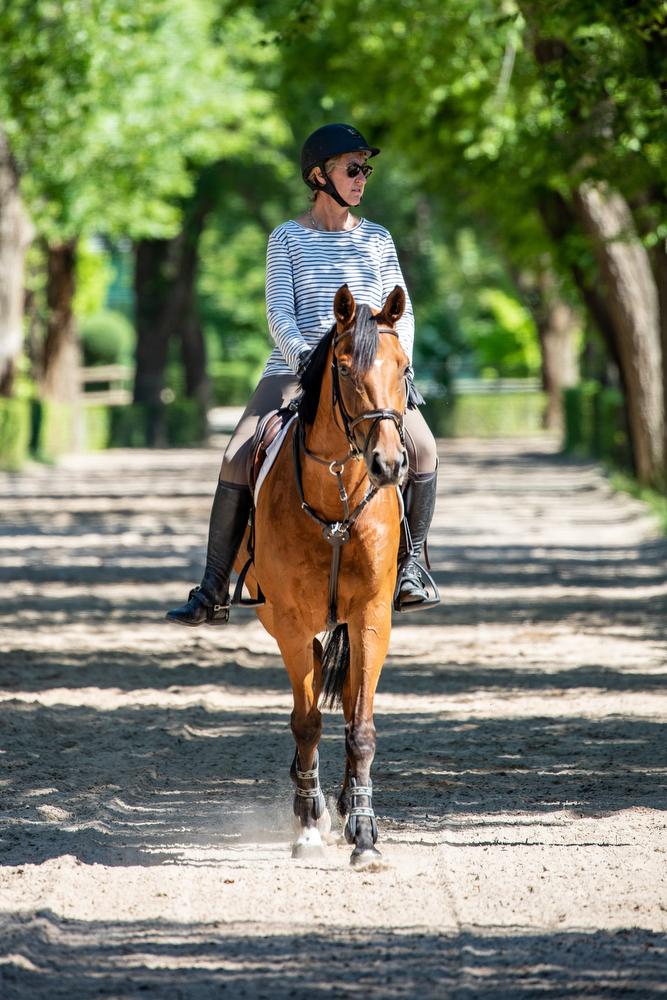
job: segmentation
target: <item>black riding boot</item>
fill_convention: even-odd
[[[440,601],[438,590],[430,575],[417,561],[422,551],[434,513],[437,487],[437,470],[431,473],[419,474],[410,478],[408,487],[404,495],[405,515],[412,545],[412,553],[410,551],[404,526],[401,532],[398,557],[398,580],[394,606],[398,611],[411,611],[433,606]]]
[[[186,604],[167,613],[166,618],[170,621],[189,626],[226,624],[229,617],[229,581],[235,558],[247,525],[251,504],[251,495],[248,488],[219,482],[216,491],[211,511],[205,572],[200,586],[193,589]]]

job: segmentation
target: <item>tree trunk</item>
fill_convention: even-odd
[[[154,239],[146,239],[138,242],[135,249],[135,312],[137,339],[134,402],[160,406],[162,400],[169,338],[172,330],[171,319],[174,277],[178,264],[174,259],[174,241]]]
[[[663,400],[665,404],[663,443],[664,454],[667,458],[667,248],[665,241],[661,241],[654,250],[654,270],[658,291],[662,361],[662,372]],[[667,476],[663,484],[664,493],[667,493]]]
[[[45,396],[56,401],[74,404],[79,397],[80,365],[80,351],[73,311],[73,301],[75,289],[76,239],[48,248],[47,267],[47,286],[46,293],[48,312],[46,337],[44,342],[42,386]]]
[[[563,430],[563,390],[577,383],[579,376],[576,349],[576,336],[582,324],[575,309],[560,296],[556,276],[547,262],[537,273],[523,272],[516,277],[516,283],[533,317],[537,328],[542,360],[542,386],[547,395],[547,406],[544,416],[544,426],[551,430]]]
[[[658,294],[647,253],[637,236],[629,207],[620,194],[609,190],[605,185],[586,182],[575,193],[574,204],[583,226],[589,235],[605,288],[609,312],[616,334],[620,364],[623,372],[626,391],[628,421],[637,475],[642,484],[655,485],[661,482],[664,469],[663,399],[659,320]]]
[[[22,205],[19,191],[18,174],[6,137],[0,129],[0,396],[12,396],[15,362],[22,349],[23,337],[24,272],[25,254],[33,234],[31,225]]]
[[[197,310],[196,284],[199,259],[199,240],[213,203],[210,177],[204,172],[200,175],[192,200],[185,206],[182,233],[170,240],[144,240],[137,243],[135,271],[137,346],[137,363],[134,394],[134,401],[159,405],[163,398],[165,371],[170,340],[173,336],[181,342],[181,354],[185,370],[186,395],[207,405],[209,396],[205,347]]]

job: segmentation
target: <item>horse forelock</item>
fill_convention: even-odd
[[[367,304],[360,304],[357,309],[354,324],[347,332],[352,340],[351,361],[354,375],[364,375],[369,371],[377,356],[380,339],[377,317]],[[303,420],[308,426],[314,422],[318,406],[321,386],[332,342],[337,333],[337,329],[335,325],[318,343],[300,380],[300,386],[302,393],[299,408]]]
[[[355,319],[355,325],[352,334],[352,366],[355,374],[366,374],[376,358],[379,344],[379,337],[377,321],[370,308],[367,304],[361,304],[358,308]]]

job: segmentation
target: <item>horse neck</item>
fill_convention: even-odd
[[[306,447],[320,458],[331,461],[344,459],[349,453],[350,445],[344,432],[339,410],[333,408],[331,361],[330,355],[323,376],[315,420],[306,433]],[[325,504],[329,509],[325,512],[335,518],[340,516],[341,506],[339,498],[337,479],[322,465],[306,458],[303,464],[303,478],[306,495],[310,501],[310,495],[317,497],[320,504]],[[345,464],[344,480],[348,494],[351,499],[358,491],[362,496],[366,485],[366,462],[352,460]]]

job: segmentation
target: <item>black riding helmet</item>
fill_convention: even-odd
[[[322,190],[330,195],[343,207],[350,207],[339,194],[326,172],[325,163],[328,159],[344,153],[368,151],[371,157],[380,153],[379,148],[371,146],[356,128],[341,123],[322,126],[314,132],[306,139],[301,152],[301,167],[303,180],[314,191]],[[324,185],[308,179],[308,174],[318,165],[327,181]]]

